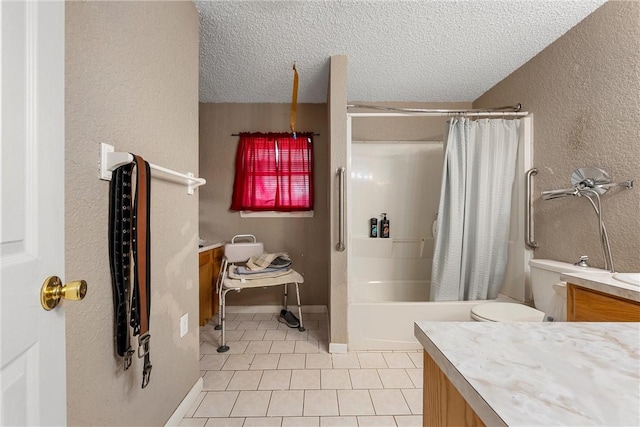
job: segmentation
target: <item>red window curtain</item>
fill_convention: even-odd
[[[314,197],[313,186],[313,138],[311,133],[298,133],[295,139],[291,133],[241,133],[236,158],[236,167],[231,210],[272,211],[305,211],[312,210]]]

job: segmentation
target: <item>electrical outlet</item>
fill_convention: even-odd
[[[188,332],[188,312],[181,317],[180,322],[180,337],[184,337]]]

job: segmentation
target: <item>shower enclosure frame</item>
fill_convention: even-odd
[[[350,270],[353,257],[352,229],[352,203],[346,203],[345,222],[345,241],[347,257],[347,344],[349,350],[400,350],[421,348],[413,336],[413,328],[405,327],[417,320],[448,321],[456,320],[463,321],[469,320],[468,314],[472,306],[478,303],[473,301],[447,302],[413,301],[394,302],[382,301],[370,303],[354,302],[356,294]],[[530,303],[532,298],[529,280],[529,269],[528,262],[533,256],[533,250],[525,245],[525,217],[526,172],[533,167],[533,116],[526,112],[474,112],[466,114],[435,112],[347,112],[346,133],[347,153],[346,166],[346,196],[348,201],[352,192],[352,183],[349,177],[352,169],[352,118],[399,117],[453,117],[463,115],[467,117],[505,117],[522,118],[521,133],[522,140],[518,152],[519,168],[513,185],[520,189],[517,193],[518,218],[517,247],[519,254],[517,263],[510,262],[510,267],[519,276],[512,286],[503,286],[503,291],[515,301]],[[367,337],[363,336],[361,332],[366,330]]]

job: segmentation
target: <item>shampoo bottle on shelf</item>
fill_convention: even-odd
[[[377,218],[371,218],[370,221],[370,233],[369,237],[373,238],[377,237],[378,229],[378,222]]]
[[[390,236],[390,221],[386,218],[386,213],[382,213],[383,218],[381,221],[380,226],[381,230],[380,235],[381,238],[389,238]]]

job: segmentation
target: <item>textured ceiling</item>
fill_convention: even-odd
[[[471,102],[550,44],[602,4],[605,0],[532,0],[402,1],[380,0],[358,1],[333,0],[327,1],[203,1],[195,0],[200,16],[200,102],[285,103],[291,102],[292,65],[295,60],[300,76],[298,102],[326,103],[330,55],[345,54],[348,58],[348,100],[355,101]]]

